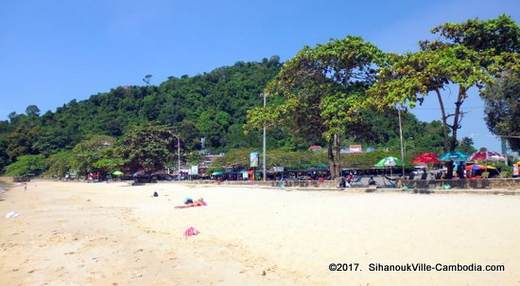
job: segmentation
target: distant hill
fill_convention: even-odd
[[[10,114],[9,121],[0,121],[0,169],[20,155],[31,154],[41,154],[48,155],[64,149],[70,149],[88,135],[99,134],[118,137],[125,133],[129,126],[150,121],[157,121],[169,125],[183,138],[185,149],[200,149],[200,137],[206,138],[206,148],[214,152],[223,152],[231,148],[260,146],[260,133],[254,132],[245,135],[243,131],[247,110],[262,103],[261,93],[266,83],[276,75],[282,65],[277,55],[259,62],[238,62],[232,66],[218,68],[210,72],[194,76],[171,77],[157,86],[131,86],[114,88],[108,92],[96,94],[83,101],[73,100],[54,111],[40,115],[37,106],[29,106],[25,114]],[[372,113],[366,115],[365,124],[354,132],[354,137],[351,141],[376,145],[395,144],[398,136],[396,114],[380,114]],[[405,135],[415,137],[417,141],[423,140],[434,147],[441,141],[440,125],[419,122],[412,114],[405,114]],[[283,147],[294,149],[304,149],[310,145],[323,143],[295,137],[282,129],[269,131],[268,147]]]

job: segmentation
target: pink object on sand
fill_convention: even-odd
[[[200,232],[192,226],[188,228],[187,228],[184,233],[184,235],[186,238],[191,236],[198,235]]]

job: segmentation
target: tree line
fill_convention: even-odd
[[[336,177],[340,171],[340,145],[341,139],[351,137],[364,123],[365,113],[382,114],[398,108],[412,108],[421,104],[427,96],[435,96],[439,104],[443,151],[455,151],[460,143],[458,134],[464,114],[463,107],[471,89],[475,89],[486,101],[486,120],[491,131],[499,135],[518,134],[519,108],[518,95],[511,89],[518,86],[509,82],[511,77],[518,78],[520,64],[520,27],[510,16],[502,15],[494,19],[486,20],[472,19],[462,23],[446,23],[433,28],[434,40],[419,41],[419,51],[402,54],[385,53],[360,37],[349,36],[312,47],[306,46],[284,65],[275,78],[267,85],[265,92],[271,96],[280,99],[265,107],[254,107],[248,114],[249,126],[256,128],[264,126],[287,126],[293,132],[326,139],[331,174]],[[446,104],[451,88],[456,90],[453,113],[448,112]],[[517,149],[520,136],[508,136],[511,146]]]
[[[439,38],[433,41],[422,41],[418,52],[399,55],[384,52],[361,38],[352,36],[311,47],[305,47],[293,58],[284,63],[276,56],[257,62],[242,62],[194,76],[171,77],[157,85],[153,85],[153,76],[145,75],[145,86],[121,86],[81,101],[74,100],[52,111],[42,114],[37,106],[28,106],[24,114],[11,113],[8,120],[0,122],[0,168],[12,174],[24,171],[39,174],[43,172],[56,175],[73,170],[81,174],[94,170],[108,171],[123,168],[132,171],[140,169],[155,170],[175,164],[176,137],[180,139],[183,163],[195,163],[200,160],[201,138],[205,138],[205,150],[216,153],[240,149],[257,148],[261,145],[259,127],[269,126],[268,149],[273,150],[300,152],[315,144],[328,147],[328,156],[332,171],[336,173],[340,166],[340,147],[354,142],[385,149],[398,150],[399,136],[396,106],[410,108],[422,103],[425,96],[436,96],[441,107],[440,119],[429,123],[421,122],[407,110],[402,111],[404,131],[409,149],[436,151],[462,149],[469,151],[473,149],[471,138],[457,138],[464,112],[463,105],[470,89],[475,88],[486,101],[486,121],[491,131],[497,134],[513,134],[518,131],[519,105],[514,89],[518,87],[518,58],[520,28],[509,16],[503,16],[485,21],[474,19],[458,24],[446,23],[432,30]],[[447,87],[457,87],[458,93],[453,115],[444,107]],[[261,93],[267,93],[269,103],[266,108],[261,107]],[[509,138],[512,146],[519,146],[515,138]]]

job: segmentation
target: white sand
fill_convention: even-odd
[[[29,184],[28,192],[19,187],[6,193],[6,200],[0,202],[0,285],[192,285],[196,283],[204,285],[520,285],[520,196],[468,195],[437,195],[327,192],[295,192],[237,187],[195,187],[172,184],[154,184],[133,188],[121,183],[106,184],[62,183],[38,181]],[[454,263],[505,264],[506,272],[368,272],[370,262],[402,264],[407,263]],[[361,272],[329,272],[328,266],[331,262],[360,263]],[[187,196],[205,198],[209,206],[189,209],[174,209]],[[182,232],[189,226],[193,226],[201,232],[198,236],[185,239]],[[9,219],[3,217],[9,211],[19,212],[19,217]],[[152,198],[153,191],[159,192],[160,197]]]

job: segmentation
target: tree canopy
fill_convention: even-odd
[[[153,124],[150,123],[132,128],[122,139],[121,144],[122,154],[124,158],[127,158],[129,167],[134,170],[141,170],[141,169],[149,171],[164,169],[166,163],[173,161],[174,151],[178,144],[176,136],[168,126]]]
[[[406,110],[402,113],[407,147],[416,150],[473,150],[471,138],[458,139],[464,113],[464,101],[476,91],[486,100],[486,121],[490,130],[497,135],[518,135],[517,83],[520,72],[520,27],[510,16],[502,15],[494,19],[471,19],[461,23],[445,23],[431,29],[435,39],[420,42],[418,52],[400,54],[385,53],[360,37],[348,36],[311,47],[306,46],[283,65],[277,56],[257,62],[240,62],[205,73],[192,76],[171,77],[157,85],[152,84],[152,75],[144,75],[144,86],[121,86],[80,101],[73,100],[55,110],[42,113],[38,106],[30,104],[22,114],[11,112],[7,121],[0,121],[0,170],[12,172],[36,160],[44,159],[44,169],[49,165],[48,174],[62,175],[66,170],[84,173],[95,170],[107,173],[120,168],[149,170],[163,168],[174,162],[176,142],[172,133],[181,139],[183,161],[200,162],[202,150],[217,153],[237,149],[259,148],[261,142],[259,129],[266,125],[269,129],[267,148],[299,152],[315,144],[327,147],[327,156],[332,175],[337,175],[344,161],[340,157],[340,148],[346,144],[359,143],[393,150],[399,145],[396,106],[414,107],[421,104],[426,96],[437,96],[441,120],[428,123],[421,122]],[[520,144],[515,136],[508,136],[509,144],[517,150]],[[453,105],[448,102],[448,96],[453,88],[457,90]],[[262,107],[262,92],[268,96],[268,106]]]
[[[510,143],[509,144],[513,150],[520,151],[520,74],[516,73],[506,73],[501,78],[497,79],[496,83],[486,88],[483,93],[483,97],[486,105],[485,112],[485,120],[490,130],[495,134],[501,136]]]
[[[305,47],[292,58],[284,64],[280,72],[268,85],[264,92],[282,98],[282,103],[276,102],[265,107],[257,107],[249,112],[249,122],[252,127],[259,127],[265,124],[278,126],[282,123],[294,132],[317,141],[323,138],[328,142],[331,173],[336,177],[339,173],[339,159],[340,137],[347,132],[349,123],[354,121],[353,111],[351,107],[355,101],[363,97],[366,88],[370,86],[375,79],[377,66],[383,62],[384,54],[375,46],[358,37],[348,36],[344,39],[332,40],[325,44],[320,44],[315,47]]]
[[[119,143],[133,128],[153,122],[166,126],[181,137],[182,145],[181,152],[182,160],[200,161],[201,138],[205,138],[205,148],[211,152],[224,152],[237,148],[258,148],[261,144],[261,133],[254,129],[245,134],[247,111],[262,104],[261,94],[267,83],[275,78],[282,66],[277,56],[257,62],[238,62],[232,66],[218,68],[210,72],[192,76],[172,77],[156,86],[152,85],[116,87],[108,92],[96,94],[83,101],[73,100],[54,111],[40,113],[38,106],[29,106],[24,114],[10,113],[8,121],[0,121],[0,169],[16,161],[19,156],[41,154],[48,158],[48,175],[60,176],[69,171],[84,174],[90,170],[101,170],[107,172],[129,162],[123,160]],[[374,146],[393,146],[398,136],[395,112],[389,111],[382,113],[371,111],[361,114],[364,119],[348,128],[350,136],[340,135],[348,142],[367,144]],[[306,150],[310,145],[316,144],[324,146],[327,142],[321,132],[293,132],[296,125],[284,126],[270,128],[267,143],[268,149],[279,148],[294,151]],[[422,138],[420,126],[429,124],[420,122],[410,113],[405,120],[410,129],[404,133],[415,138]],[[83,147],[96,138],[109,138],[114,145],[110,148],[96,149],[89,153]],[[299,113],[302,128],[322,128],[322,122],[314,123],[306,120],[305,113]],[[334,49],[330,47],[321,47],[320,56],[328,59],[330,66],[336,65],[332,60]],[[284,103],[285,97],[274,95],[269,98],[269,104]],[[355,76],[373,74],[368,68],[360,73],[354,70]],[[324,114],[334,125],[335,116],[334,112]],[[347,88],[335,82],[337,91],[347,92]],[[362,85],[353,80],[350,89],[354,90]],[[331,101],[322,105],[337,109],[336,104]],[[321,118],[320,114],[313,115],[307,119]],[[331,85],[335,81],[331,79],[326,82]],[[353,40],[352,45],[362,43]],[[337,79],[345,76],[337,74]]]
[[[494,79],[500,76],[504,70],[517,70],[519,66],[518,50],[520,46],[520,27],[509,17],[503,15],[495,19],[486,20],[472,19],[462,23],[447,23],[433,28],[431,32],[439,36],[437,40],[420,42],[421,50],[415,53],[410,53],[400,56],[393,56],[390,64],[381,70],[377,82],[370,90],[372,104],[379,106],[386,106],[396,104],[406,104],[413,107],[418,103],[422,103],[423,98],[432,93],[436,95],[439,102],[441,117],[444,128],[445,150],[454,151],[458,143],[457,137],[464,113],[462,106],[469,95],[468,90],[472,88],[478,88],[480,92],[484,87],[493,84]],[[448,92],[450,86],[458,88],[457,95],[454,104],[454,111],[451,115],[447,112],[445,103]]]

